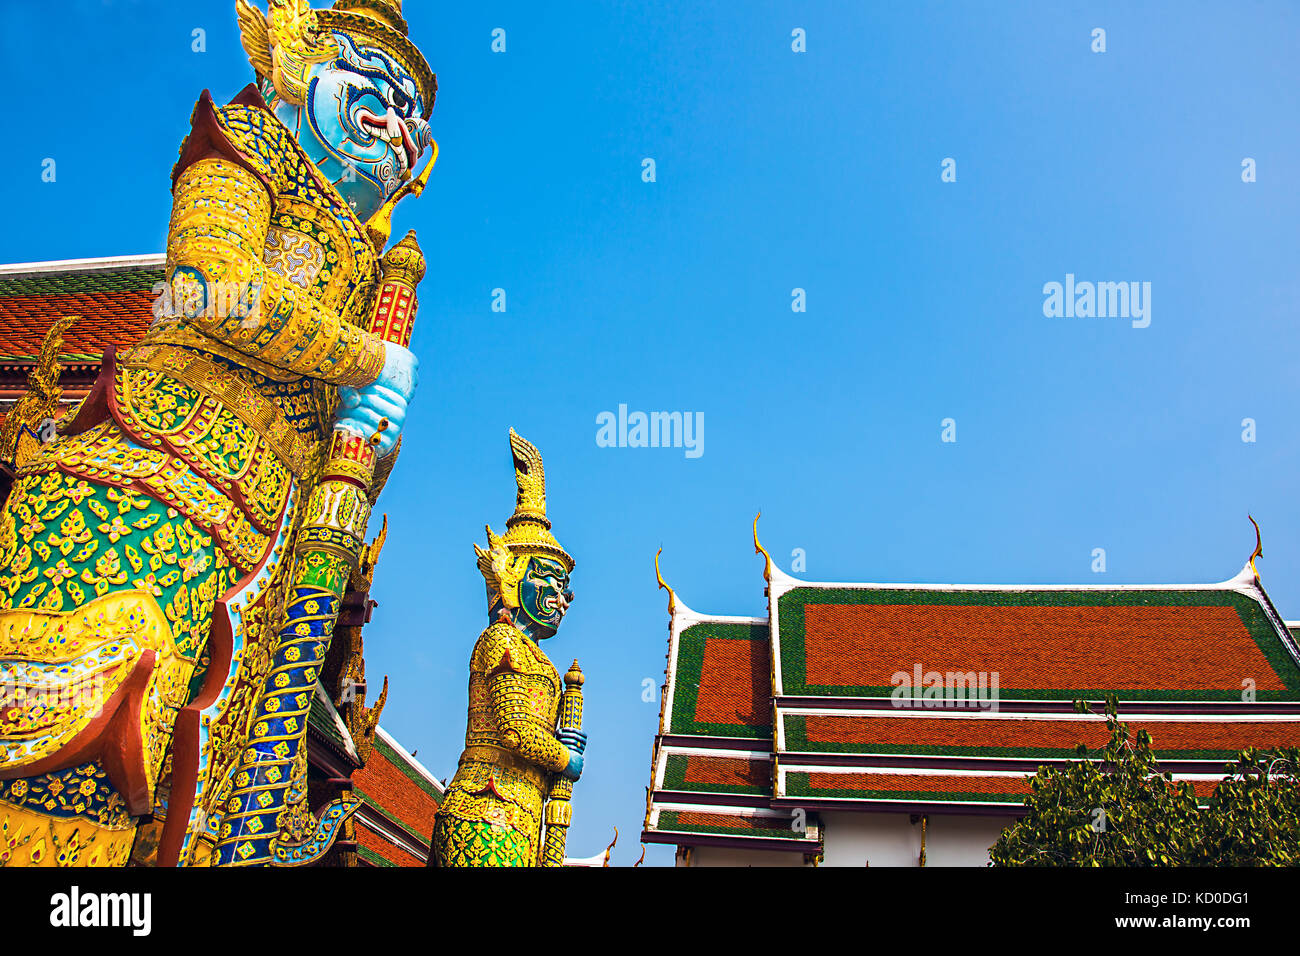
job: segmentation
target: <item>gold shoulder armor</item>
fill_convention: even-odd
[[[540,653],[522,633],[512,625],[499,622],[492,625],[481,634],[472,655],[470,665],[472,671],[486,676],[500,670],[507,670],[521,674],[547,673],[548,667],[538,659]]]

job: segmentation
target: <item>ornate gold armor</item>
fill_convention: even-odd
[[[536,640],[521,628],[541,616],[537,608],[551,605],[523,582],[538,558],[562,577],[557,590],[565,592],[573,560],[551,534],[546,512],[545,483],[541,457],[536,448],[511,431],[518,492],[516,509],[500,537],[488,529],[489,548],[477,548],[479,566],[486,579],[489,613],[497,618],[477,640],[470,659],[469,698],[465,748],[435,822],[432,861],[441,866],[539,866],[546,797],[557,774],[568,766],[571,752],[556,736],[562,689],[561,677]],[[567,600],[549,627],[539,632],[543,637],[554,633]],[[534,603],[532,619],[522,612],[531,599]]]
[[[277,580],[276,544],[292,524],[291,501],[300,500],[315,478],[335,405],[335,386],[373,381],[383,362],[383,342],[355,324],[371,307],[378,280],[378,257],[363,227],[250,87],[233,105],[216,110],[205,93],[175,172],[175,200],[167,245],[172,309],[164,309],[140,344],[107,361],[101,380],[56,441],[33,448],[22,462],[0,525],[0,655],[23,660],[18,687],[0,710],[0,861],[36,865],[61,858],[121,865],[129,854],[137,817],[154,812],[154,797],[178,713],[201,688],[211,656],[208,639],[218,602],[241,579]],[[184,269],[197,270],[214,289],[260,289],[256,310],[241,315],[223,302],[187,318],[176,299],[187,294]],[[250,642],[266,624],[251,617],[231,623]],[[219,771],[219,748],[209,746],[208,770]],[[255,651],[244,664],[257,668]]]

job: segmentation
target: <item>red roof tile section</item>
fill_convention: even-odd
[[[1027,776],[987,776],[881,773],[840,773],[814,772],[809,774],[809,787],[811,792],[848,790],[857,791],[896,791],[902,793],[969,793],[1025,795],[1032,791]]]
[[[354,788],[378,804],[386,814],[397,819],[420,839],[427,842],[433,830],[433,818],[439,803],[417,784],[390,759],[384,748],[376,745],[372,750],[365,766],[352,774]]]
[[[0,295],[0,358],[30,358],[36,355],[47,331],[56,320],[68,315],[77,315],[81,317],[65,335],[62,354],[68,357],[99,358],[108,344],[121,348],[138,340],[152,320],[153,295],[149,290],[117,291],[46,295]]]
[[[769,645],[762,641],[726,639],[710,639],[705,646],[695,717],[696,721],[712,723],[751,723],[766,724],[770,719]]]
[[[356,839],[359,846],[380,857],[392,865],[402,867],[422,867],[426,865],[424,861],[402,848],[395,845],[370,829],[362,822],[358,821],[355,826]]]
[[[1001,688],[1213,689],[1241,691],[1245,677],[1253,679],[1260,690],[1286,690],[1233,608],[1222,606],[995,606],[810,604],[805,607],[807,679],[810,684],[890,686],[892,675],[921,663],[925,671],[998,672]]]
[[[855,717],[810,715],[805,718],[809,743],[849,744],[866,754],[878,747],[934,748],[944,753],[953,748],[992,748],[1071,751],[1080,742],[1093,749],[1104,747],[1110,736],[1102,719],[992,719],[985,717],[956,718],[894,717]],[[1248,746],[1264,749],[1295,746],[1300,737],[1300,721],[1230,721],[1226,717],[1213,720],[1125,720],[1131,734],[1144,729],[1151,735],[1154,749],[1160,752],[1236,751]]]
[[[819,791],[829,794],[838,791],[894,793],[898,799],[907,799],[909,795],[926,795],[959,794],[968,799],[976,795],[998,796],[1007,795],[1022,797],[1031,793],[1030,776],[916,774],[882,772],[844,773],[813,772],[808,775],[809,795],[816,795]],[[1194,794],[1199,798],[1208,798],[1213,792],[1219,780],[1191,780]]]
[[[766,789],[771,785],[769,762],[763,760],[751,760],[747,758],[704,756],[690,755],[687,760],[684,776],[686,783],[713,786],[758,786]]]

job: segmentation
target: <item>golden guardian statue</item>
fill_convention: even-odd
[[[469,702],[465,748],[435,821],[430,864],[449,867],[562,865],[565,832],[570,820],[568,794],[582,772],[586,738],[580,729],[582,676],[576,661],[562,684],[559,673],[539,645],[541,641],[554,636],[573,599],[568,580],[575,564],[550,531],[542,457],[535,447],[511,430],[510,437],[518,492],[515,511],[500,537],[487,527],[488,548],[475,547],[479,568],[485,579],[490,625],[480,636],[470,657]]]
[[[91,395],[60,420],[48,441],[20,443],[12,489],[0,516],[0,865],[300,865],[320,858],[355,805],[344,801],[313,813],[307,805],[305,721],[344,590],[361,557],[367,517],[390,467],[417,377],[409,342],[424,261],[412,234],[385,252],[394,203],[421,190],[437,153],[428,127],[437,81],[407,33],[400,0],[338,0],[330,10],[313,10],[306,0],[270,0],[267,12],[237,0],[237,16],[257,81],[224,107],[203,92],[174,170],[166,272],[152,324],[140,343],[107,360]]]

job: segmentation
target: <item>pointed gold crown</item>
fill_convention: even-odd
[[[562,547],[551,532],[551,523],[547,516],[545,477],[542,457],[538,449],[511,429],[509,434],[517,487],[516,507],[513,515],[508,519],[505,532],[500,538],[501,543],[515,556],[542,555],[558,559],[572,572],[575,561]]]
[[[424,100],[426,119],[431,112],[436,99],[437,81],[424,56],[408,36],[409,28],[402,14],[402,0],[337,0],[331,10],[312,10],[309,0],[268,0],[269,10],[266,16],[248,0],[236,0],[242,42],[256,73],[276,83],[278,91],[291,102],[299,103],[305,90],[306,68],[313,62],[324,62],[337,55],[337,45],[330,36],[330,31],[337,30],[366,40],[399,61],[416,80]]]

